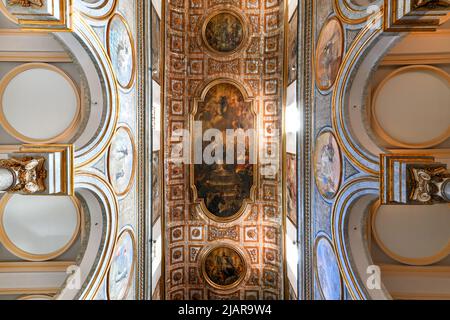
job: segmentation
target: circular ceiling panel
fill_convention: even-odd
[[[77,87],[67,74],[60,69],[52,65],[41,63],[28,63],[13,69],[0,81],[0,120],[1,124],[9,134],[21,141],[31,143],[40,143],[61,142],[73,135],[80,120],[81,111],[80,98]]]
[[[391,258],[402,263],[413,265],[428,265],[439,261],[445,257],[450,253],[450,208],[448,204],[443,204],[428,206],[384,205],[380,206],[378,201],[372,209],[372,229],[375,240],[382,250]]]
[[[74,242],[78,234],[81,216],[79,207],[75,199],[71,197],[39,196],[32,196],[14,195],[6,194],[0,201],[0,242],[12,253],[21,258],[32,261],[43,261],[52,259],[64,253]]]
[[[334,135],[331,131],[325,130],[317,137],[314,153],[314,174],[316,185],[320,194],[327,199],[332,199],[336,194],[340,188],[342,169],[342,162],[340,148]]]
[[[316,48],[315,65],[316,82],[319,89],[325,91],[330,89],[335,83],[342,60],[344,52],[344,30],[340,21],[335,17],[333,17],[325,24],[320,33]]]
[[[109,179],[117,195],[124,196],[130,191],[134,183],[137,160],[136,149],[132,131],[126,126],[119,126],[109,148],[107,163]]]
[[[372,121],[373,127],[378,136],[390,144],[398,147],[417,148],[425,148],[437,145],[450,137],[450,75],[440,69],[429,66],[408,66],[397,70],[392,73],[379,85],[374,94],[372,105]]]

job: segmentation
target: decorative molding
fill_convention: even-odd
[[[408,65],[429,65],[450,64],[450,53],[423,53],[419,54],[389,54],[384,58],[380,64],[380,66],[385,66]]]
[[[73,59],[65,52],[53,52],[37,51],[33,52],[29,51],[0,51],[0,62],[41,62],[48,63],[52,62],[57,63],[72,63]]]
[[[447,0],[385,0],[384,5],[385,9],[384,14],[385,17],[383,27],[385,32],[401,32],[424,31],[435,31],[437,27],[450,18],[450,2]]]
[[[27,29],[57,31],[72,31],[72,0],[7,0],[5,7],[8,12],[17,19],[18,24],[23,28]]]
[[[46,262],[0,262],[0,273],[18,273],[41,272],[63,272],[65,273],[70,266],[76,265],[76,261],[50,261]]]
[[[380,154],[380,161],[381,168],[380,173],[380,198],[382,204],[427,205],[450,202],[449,188],[450,184],[450,173],[445,164],[440,163],[436,163],[434,157],[417,154]]]
[[[46,295],[54,295],[61,289],[59,288],[44,288],[40,287],[42,288],[0,288],[0,295],[19,295],[24,294],[31,295],[29,294],[37,295],[41,295],[39,294]]]

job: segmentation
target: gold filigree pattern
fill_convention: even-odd
[[[6,191],[26,194],[33,194],[46,191],[45,180],[47,176],[47,172],[44,166],[45,160],[44,158],[39,158],[25,157],[20,159],[19,158],[1,159],[0,162],[0,168],[8,169],[14,175],[14,184]]]

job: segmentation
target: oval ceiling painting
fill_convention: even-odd
[[[255,127],[255,116],[252,110],[252,103],[246,101],[240,89],[232,83],[226,82],[218,82],[209,87],[203,101],[197,103],[194,119],[196,126],[201,126],[201,134],[195,135],[194,145],[196,152],[193,169],[192,180],[194,187],[195,200],[199,200],[203,212],[213,219],[220,222],[232,220],[241,215],[245,209],[247,203],[252,200],[252,196],[255,176],[254,172],[255,168],[254,134],[250,134]],[[236,138],[229,142],[229,132],[234,132]]]
[[[333,198],[336,194],[340,185],[342,164],[341,159],[339,146],[333,134],[328,131],[324,131],[317,139],[314,154],[314,172],[316,185],[321,195],[326,198],[329,199]]]
[[[120,15],[116,14],[111,19],[108,26],[107,39],[107,48],[118,82],[120,86],[127,89],[131,87],[133,82],[135,67],[134,47],[131,32],[124,18]]]
[[[117,129],[117,130],[115,135],[112,140],[109,151],[108,158],[108,168],[109,178],[115,192],[120,196],[126,195],[133,185],[135,172],[136,159],[135,146],[131,131],[128,127],[122,126]]]
[[[337,76],[342,61],[344,45],[344,33],[342,25],[337,18],[331,18],[325,25],[320,33],[317,45],[316,52],[315,69],[317,85],[320,90],[328,90],[333,86]]]
[[[220,53],[230,53],[236,51],[240,47],[244,40],[244,27],[241,19],[233,12],[226,11],[214,15],[206,21],[203,31],[204,40],[209,48],[213,51]]]
[[[122,300],[126,298],[131,283],[134,270],[134,237],[130,229],[125,229],[120,235],[117,241],[112,262],[108,275],[108,294],[110,300]]]
[[[314,255],[315,255],[315,268],[319,289],[324,299],[329,300],[338,300],[342,299],[342,283],[339,269],[337,261],[331,242],[326,237],[322,236],[318,238],[317,237]]]
[[[236,287],[244,278],[247,270],[244,258],[236,249],[228,246],[219,246],[208,251],[204,257],[202,268],[205,278],[210,285],[219,289],[228,289]]]

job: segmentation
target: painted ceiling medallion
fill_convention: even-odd
[[[126,228],[121,233],[117,241],[113,258],[108,275],[108,295],[110,300],[122,300],[126,298],[133,276],[135,261],[135,242],[134,235],[131,229]]]
[[[314,255],[315,271],[319,289],[321,294],[325,300],[341,300],[343,295],[343,285],[336,256],[331,241],[326,236],[322,235],[316,239]]]
[[[128,89],[132,87],[135,70],[135,62],[134,43],[130,29],[125,19],[120,14],[115,14],[109,22],[107,33],[107,47],[114,71],[115,71],[118,83],[123,88]]]
[[[237,287],[244,278],[247,272],[247,268],[245,260],[242,254],[236,249],[227,245],[221,245],[209,249],[204,255],[202,261],[202,271],[205,278],[210,285],[217,289],[228,290]]]
[[[328,131],[325,131],[319,135],[316,142],[314,154],[314,170],[316,185],[321,195],[326,198],[329,199],[333,198],[336,194],[339,188],[340,184],[342,167],[342,163],[339,146],[332,132]]]
[[[127,194],[133,185],[135,172],[136,160],[136,156],[135,145],[132,132],[127,126],[120,126],[117,130],[115,135],[111,143],[108,156],[108,167],[109,179],[115,191],[119,196],[123,196]]]
[[[203,28],[203,38],[208,48],[215,53],[226,54],[234,53],[240,49],[244,42],[246,33],[244,28],[244,24],[242,18],[238,14],[231,11],[222,11],[211,16],[205,21]]]
[[[207,164],[206,159],[196,160],[191,173],[191,181],[194,192],[194,198],[199,201],[203,212],[213,219],[222,222],[233,220],[237,218],[244,212],[247,203],[253,200],[254,183],[256,166],[250,159],[256,159],[251,149],[247,147],[243,154],[233,152],[233,161],[229,164],[226,147],[218,145],[218,150],[222,149],[222,152],[217,152],[214,143],[194,140],[194,145],[202,143],[203,154],[213,155],[213,161],[208,160],[212,164]],[[241,129],[246,132],[256,127],[256,116],[252,108],[252,103],[245,98],[243,92],[236,83],[226,80],[219,80],[210,84],[205,90],[201,100],[196,102],[193,120],[202,123],[202,137],[211,129],[215,129],[221,132],[221,138],[225,145],[227,130]],[[254,145],[254,141],[250,141],[249,146]]]
[[[317,87],[321,90],[329,90],[334,84],[342,61],[344,49],[344,32],[341,22],[336,18],[331,18],[324,26],[321,30],[317,44],[316,51],[315,68]]]

